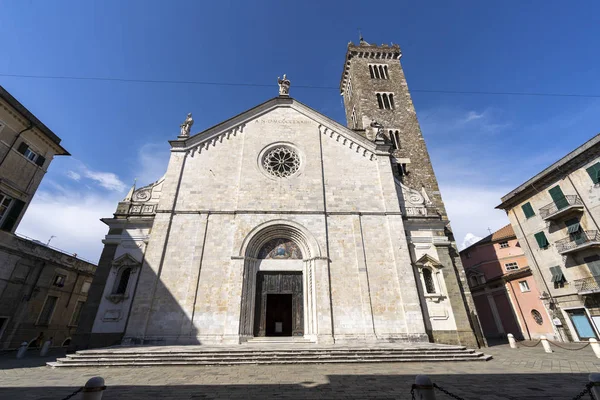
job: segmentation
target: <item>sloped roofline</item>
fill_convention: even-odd
[[[371,151],[375,151],[375,144],[363,136],[337,122],[312,108],[289,96],[279,96],[270,99],[254,107],[232,117],[218,124],[206,129],[183,140],[169,140],[173,150],[178,149],[180,151],[199,144],[206,140],[210,139],[214,134],[218,134],[231,128],[245,123],[270,110],[278,106],[296,106],[300,112],[304,111],[314,114],[321,119],[323,124],[328,125],[350,136],[364,147]]]
[[[567,164],[574,160],[585,156],[589,150],[600,143],[600,134],[598,134],[560,159],[501,198],[502,203],[494,208],[506,210],[519,203],[519,199],[526,197],[531,192],[537,192],[538,190],[533,187],[534,185],[558,172],[564,174],[566,170],[560,171],[561,166],[568,170]]]
[[[36,127],[48,137],[53,143],[59,147],[62,153],[57,153],[57,155],[70,155],[70,153],[60,145],[61,139],[51,130],[34,115],[5,89],[0,85],[0,97],[27,119],[32,125]]]

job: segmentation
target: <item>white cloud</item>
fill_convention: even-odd
[[[170,148],[168,143],[147,143],[140,148],[138,155],[138,160],[135,167],[138,186],[139,187],[155,182],[165,174],[170,156]]]
[[[469,111],[467,114],[466,119],[465,117],[464,122],[469,122],[475,120],[480,119],[484,117],[484,113],[478,113],[474,111]]]
[[[478,236],[477,236],[469,232],[469,233],[466,234],[459,247],[460,250],[462,250],[481,240],[483,238]]]
[[[464,242],[468,239],[467,235],[484,237],[489,234],[488,227],[493,232],[508,224],[509,220],[504,211],[495,209],[500,202],[500,198],[512,189],[507,187],[490,187],[474,185],[464,185],[440,182],[441,191],[446,208],[457,243],[462,244],[461,250],[465,247]]]
[[[45,190],[37,192],[24,217],[20,224],[17,232],[46,243],[51,236],[55,236],[49,245],[62,249],[69,254],[76,253],[80,256],[96,263],[103,247],[102,240],[107,232],[107,226],[99,220],[103,217],[111,217],[115,210],[121,195],[116,193],[109,195],[87,191],[82,193],[72,190],[67,192],[57,193]]]
[[[66,175],[70,178],[76,181],[80,181],[81,177],[82,176],[78,173],[71,170],[67,171]]]
[[[95,171],[91,170],[84,165],[82,165],[81,169],[83,176],[90,179],[94,181],[102,187],[106,189],[120,192],[124,191],[127,187],[119,178],[117,175],[111,172],[105,172]]]

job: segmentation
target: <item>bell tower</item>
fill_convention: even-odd
[[[428,197],[446,220],[446,212],[441,198],[437,181],[421,131],[400,61],[402,54],[398,44],[376,46],[368,43],[361,38],[359,44],[349,43],[340,84],[340,92],[343,97],[348,127],[366,136],[370,125],[374,121],[382,125],[393,149],[393,156],[392,160],[395,176],[405,185],[420,192],[424,189]]]

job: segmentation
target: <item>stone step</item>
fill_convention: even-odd
[[[464,347],[455,347],[443,348],[429,347],[427,348],[338,348],[334,349],[328,348],[289,348],[271,349],[267,348],[259,349],[197,349],[155,350],[157,349],[148,350],[143,348],[121,349],[87,350],[77,351],[76,354],[81,355],[89,355],[94,356],[106,354],[206,354],[238,354],[236,355],[264,353],[266,354],[283,353],[296,354],[309,352],[314,353],[354,353],[358,352],[367,353],[379,353],[383,352],[400,353],[420,353],[427,352],[436,353],[466,351],[474,351],[469,350]]]
[[[222,361],[191,361],[187,360],[177,361],[161,361],[155,362],[145,361],[135,362],[131,361],[123,362],[109,361],[87,362],[72,363],[56,362],[48,362],[47,365],[53,367],[98,367],[103,366],[107,367],[111,366],[115,367],[120,366],[130,367],[131,366],[174,366],[195,365],[214,366],[266,364],[309,364],[332,363],[379,363],[402,362],[446,362],[469,361],[487,361],[491,359],[491,356],[484,355],[479,357],[463,358],[446,357],[434,358],[425,357],[413,358],[401,358],[382,359],[378,358],[366,359],[349,359],[347,358],[339,359],[301,360],[294,359],[284,360],[266,360],[256,361],[252,360]]]
[[[196,356],[181,357],[177,356],[167,356],[147,355],[132,357],[122,357],[118,356],[89,358],[75,357],[69,356],[56,360],[62,362],[94,362],[113,361],[117,362],[134,361],[179,361],[183,360],[198,361],[211,361],[252,360],[313,360],[350,359],[393,359],[416,358],[476,358],[485,355],[480,353],[447,354],[427,355],[386,355],[382,354],[372,355],[319,355],[287,356],[262,356],[258,355],[245,357],[234,357],[236,356],[224,357]]]
[[[423,354],[452,354],[473,353],[475,350],[465,350],[455,349],[443,351],[433,350],[378,350],[356,351],[343,351],[339,350],[331,351],[322,350],[286,351],[255,351],[233,352],[139,352],[105,352],[91,353],[79,352],[69,355],[71,357],[88,358],[109,357],[115,356],[120,357],[156,356],[187,357],[191,356],[224,357],[241,357],[261,355],[268,356],[291,356],[314,355],[369,355],[386,354],[407,355],[414,354],[418,355]]]

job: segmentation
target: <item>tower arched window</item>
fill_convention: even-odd
[[[371,78],[374,79],[375,77],[373,69],[374,69],[373,66],[374,65],[369,65],[369,70]]]
[[[379,108],[379,109],[383,109],[384,107],[382,99],[382,95],[378,93],[376,95]]]
[[[387,109],[391,109],[390,101],[388,96],[387,94],[383,94],[382,96],[383,98],[384,108]]]
[[[391,92],[389,95],[389,98],[391,109],[395,109],[394,101],[393,96],[393,95]]]
[[[426,293],[431,294],[436,293],[435,285],[434,282],[432,272],[430,269],[424,267],[423,272],[423,277],[425,285]]]
[[[122,271],[118,283],[114,292],[114,294],[125,294],[129,281],[131,273],[131,268],[127,268]]]
[[[395,145],[395,149],[399,149],[401,148],[401,144],[400,140],[399,131],[397,130],[393,132],[393,139],[392,139]]]

